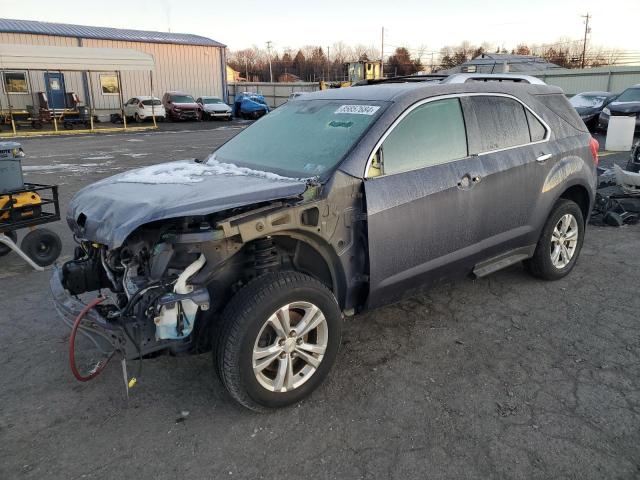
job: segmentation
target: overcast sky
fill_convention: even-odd
[[[411,0],[396,1],[330,0],[311,1],[275,0],[268,1],[244,0],[239,2],[206,0],[111,0],[100,2],[89,0],[66,0],[57,3],[52,0],[0,0],[0,17],[140,29],[193,33],[209,37],[226,44],[233,50],[257,45],[262,48],[269,39],[278,50],[310,44],[326,46],[340,40],[350,44],[380,45],[380,29],[385,26],[385,43],[391,46],[426,47],[430,50],[437,50],[444,45],[457,44],[465,39],[477,44],[484,41],[509,48],[521,41],[531,43],[551,43],[560,37],[581,38],[584,31],[582,15],[588,12],[593,15],[591,41],[595,44],[640,52],[640,0],[482,0],[449,0],[441,1]]]

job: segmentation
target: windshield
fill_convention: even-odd
[[[161,105],[161,101],[159,99],[155,99],[153,100],[149,99],[147,100],[143,100],[142,103],[143,105],[148,106],[159,106]]]
[[[192,96],[188,95],[172,95],[170,100],[174,103],[195,103],[195,101]]]
[[[386,102],[342,100],[307,100],[288,103],[278,108],[264,117],[220,147],[210,158],[212,160],[275,173],[288,177],[303,178],[322,176],[338,164],[367,130],[378,118],[386,106]]]
[[[616,100],[616,102],[640,102],[640,88],[629,88],[622,93]]]
[[[223,103],[221,99],[217,98],[203,98],[202,101],[203,104],[219,104]]]
[[[577,108],[596,108],[602,106],[606,100],[608,96],[600,95],[591,95],[579,94],[574,96],[569,100],[572,105]]]

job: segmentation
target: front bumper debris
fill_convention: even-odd
[[[95,309],[92,309],[86,313],[85,318],[80,330],[96,347],[101,353],[107,355],[115,349],[124,351],[134,359],[137,355],[137,348],[123,334],[121,327],[110,322]],[[75,319],[86,306],[79,298],[71,296],[64,288],[62,280],[62,267],[55,264],[50,282],[50,286],[56,310],[59,316],[68,328],[71,329]]]

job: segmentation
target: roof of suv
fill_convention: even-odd
[[[559,87],[544,85],[533,85],[524,83],[504,82],[492,81],[466,83],[450,83],[430,82],[384,83],[347,88],[333,89],[310,93],[304,96],[304,100],[311,100],[319,98],[325,99],[348,100],[397,101],[406,99],[415,101],[424,98],[441,95],[463,93],[504,93],[518,97],[524,94],[564,93]]]

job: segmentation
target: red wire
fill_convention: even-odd
[[[106,360],[101,360],[94,369],[88,376],[84,376],[77,370],[75,359],[75,340],[77,331],[80,324],[88,312],[104,301],[105,297],[98,297],[85,306],[75,319],[71,331],[69,347],[69,360],[72,373],[76,379],[82,382],[86,382],[91,380],[101,373],[113,356],[113,352]]]

